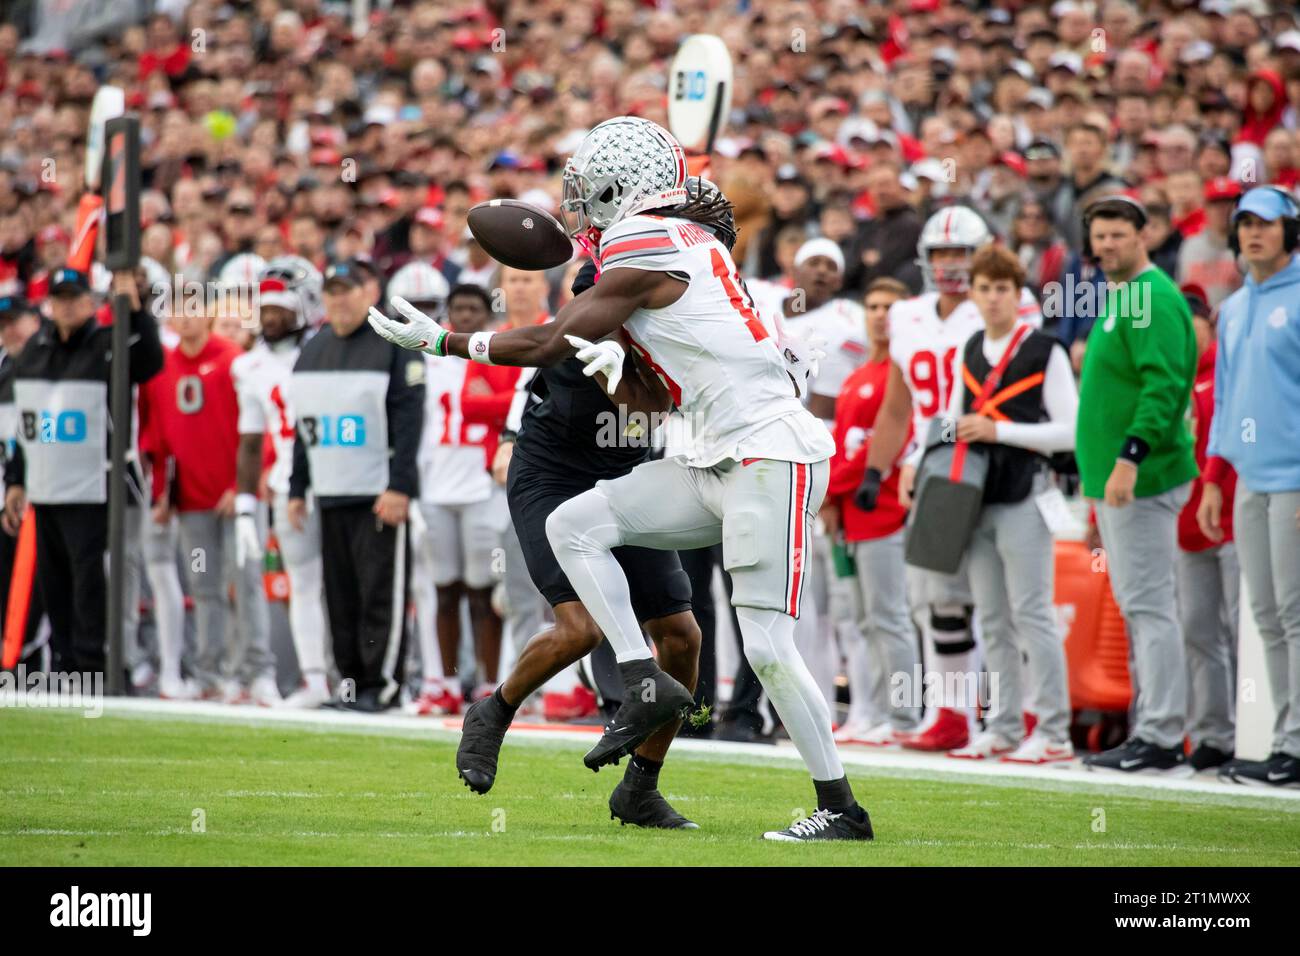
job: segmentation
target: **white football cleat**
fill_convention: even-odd
[[[900,743],[900,733],[887,720],[876,725],[860,736],[854,742],[869,746],[882,747],[891,746]]]
[[[1051,762],[1068,761],[1073,759],[1075,755],[1071,741],[1061,743],[1052,741],[1036,732],[1031,734],[1013,752],[1002,757],[1003,762],[1027,764],[1043,764]]]
[[[331,699],[328,689],[322,689],[304,684],[280,701],[276,706],[287,709],[315,709],[320,707]]]
[[[1015,744],[1004,736],[990,731],[984,731],[975,735],[965,746],[949,751],[947,755],[954,758],[965,759],[985,759],[1010,753],[1016,749]]]
[[[269,675],[264,675],[254,679],[249,692],[253,702],[259,706],[266,707],[279,706],[283,699],[275,679]]]
[[[187,679],[172,681],[164,678],[160,681],[159,690],[159,699],[166,700],[186,701],[198,699],[200,690],[193,680]]]
[[[847,721],[837,730],[833,734],[833,739],[838,743],[860,743],[862,737],[872,729],[871,725],[866,721],[852,720]]]

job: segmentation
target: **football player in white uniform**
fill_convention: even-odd
[[[963,346],[984,325],[977,308],[969,299],[969,265],[976,251],[994,240],[982,217],[968,207],[950,206],[934,214],[924,225],[918,246],[919,261],[928,289],[919,296],[894,303],[889,312],[891,368],[885,395],[874,429],[864,481],[857,495],[858,505],[871,511],[884,476],[906,442],[907,422],[912,420],[916,445],[902,465],[899,488],[901,502],[910,504],[913,482],[931,420],[948,406]],[[974,705],[957,698],[975,669],[975,643],[972,627],[973,602],[964,569],[951,576],[927,571],[913,571],[923,616],[928,670],[943,673],[941,705],[930,709],[921,731],[902,740],[903,746],[921,750],[954,750],[967,745]],[[1039,328],[1043,320],[1033,294],[1022,288],[1019,317]]]
[[[604,376],[615,400],[678,407],[693,428],[688,456],[643,462],[621,478],[603,482],[559,506],[547,520],[547,534],[557,560],[616,652],[625,685],[625,700],[584,762],[594,770],[628,754],[655,730],[693,708],[692,693],[661,670],[650,654],[630,602],[628,581],[610,551],[625,544],[672,550],[722,544],[746,654],[813,777],[818,804],[815,814],[765,838],[790,841],[872,838],[870,819],[853,795],[832,737],[830,711],[793,642],[806,575],[811,524],[824,496],[834,444],[824,425],[802,405],[801,389],[755,309],[726,247],[699,224],[726,213],[730,205],[688,195],[684,151],[664,129],[647,120],[621,116],[593,128],[565,167],[563,209],[572,234],[599,235],[600,280],[589,293],[573,299],[550,324],[468,336],[451,333],[414,309],[399,308],[405,322],[372,310],[374,328],[397,345],[498,364],[549,366],[574,354]],[[491,733],[492,728],[472,726],[472,707],[464,731]],[[482,702],[486,712],[502,706],[494,697]],[[628,363],[621,341],[641,360]]]
[[[283,701],[283,707],[314,708],[329,700],[320,534],[317,513],[311,508],[303,530],[295,530],[288,520],[287,501],[295,435],[295,419],[287,397],[288,383],[304,339],[323,312],[321,274],[306,260],[293,255],[270,259],[260,276],[256,304],[261,338],[251,350],[235,359],[231,367],[238,399],[240,441],[237,466],[236,535],[237,564],[262,559],[261,533],[258,526],[258,487],[262,469],[264,436],[270,433],[276,457],[267,482],[272,498],[273,525],[290,584],[289,619],[303,685]]]

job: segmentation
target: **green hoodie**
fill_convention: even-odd
[[[1198,473],[1186,411],[1198,361],[1190,309],[1171,277],[1153,264],[1133,279],[1117,287],[1107,286],[1106,300],[1088,337],[1080,388],[1076,454],[1085,498],[1104,498],[1105,485],[1128,436],[1143,440],[1151,449],[1138,468],[1135,494],[1138,498],[1157,495],[1195,478]]]

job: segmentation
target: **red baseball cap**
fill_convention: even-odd
[[[414,214],[414,222],[431,228],[441,230],[445,222],[443,214],[438,208],[429,206],[423,206]]]
[[[1020,154],[1008,150],[1000,154],[996,159],[996,163],[1003,165],[1011,169],[1018,175],[1025,178],[1028,174],[1027,162]]]
[[[56,224],[52,224],[45,227],[38,232],[36,239],[38,246],[43,246],[52,242],[61,242],[65,243],[69,242],[70,237],[66,230]]]
[[[1230,177],[1220,176],[1211,179],[1206,182],[1204,188],[1204,201],[1208,202],[1222,200],[1234,200],[1242,195],[1242,188],[1240,183]]]

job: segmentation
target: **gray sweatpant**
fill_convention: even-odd
[[[1199,551],[1180,550],[1177,557],[1177,586],[1179,614],[1185,643],[1188,691],[1187,733],[1194,746],[1207,745],[1231,754],[1235,746],[1235,697],[1240,571],[1235,544],[1229,542]]]
[[[984,648],[985,665],[991,680],[991,708],[986,720],[987,729],[1015,743],[1025,734],[1023,713],[1026,707],[1037,716],[1036,732],[1057,744],[1069,742],[1070,705],[1063,637],[1057,626],[1054,608],[1054,557],[1052,536],[1032,495],[1018,503],[984,505],[968,550],[968,571]]]
[[[236,565],[233,519],[223,518],[215,511],[180,512],[179,525],[182,556],[196,611],[197,650],[193,664],[194,677],[204,689],[217,688],[222,676],[246,687],[261,675],[274,678],[275,664],[269,642],[269,619],[261,579],[261,564],[250,560],[241,570]],[[234,583],[236,603],[236,626],[227,649],[227,586]]]
[[[919,662],[918,641],[909,610],[904,552],[904,529],[886,537],[855,542],[850,545],[856,567],[855,582],[860,600],[856,602],[858,632],[864,639],[872,659],[871,713],[886,714],[891,725],[897,732],[914,730],[919,722],[919,709],[910,705],[911,694],[901,698],[905,706],[891,706],[895,695],[891,694],[894,675],[903,675],[903,681],[911,682]]]
[[[1254,494],[1238,482],[1234,514],[1234,531],[1251,609],[1263,643],[1268,677],[1276,713],[1272,751],[1300,757],[1300,491],[1266,494]]]
[[[1189,495],[1190,481],[1157,495],[1137,499],[1122,508],[1112,508],[1099,499],[1095,504],[1097,523],[1105,550],[1112,592],[1127,625],[1137,689],[1133,735],[1163,748],[1181,747],[1186,716],[1187,687],[1182,635],[1178,620],[1175,592],[1176,521]]]

